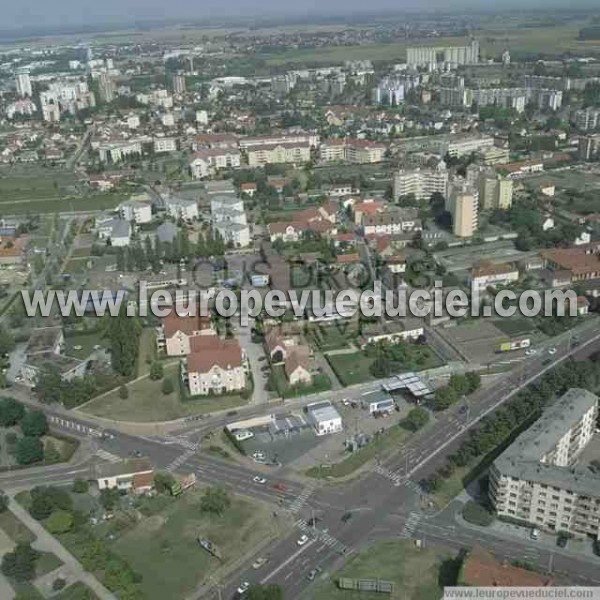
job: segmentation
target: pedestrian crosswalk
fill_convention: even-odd
[[[103,449],[98,449],[95,454],[95,455],[103,460],[107,461],[111,463],[117,463],[123,461],[120,457],[113,454]]]
[[[184,437],[174,436],[163,436],[162,439],[168,443],[172,444],[176,444],[181,446],[189,450],[198,450],[199,444],[191,441]]]
[[[395,472],[380,465],[377,465],[374,469],[375,472],[384,477],[392,481],[396,487],[400,486],[404,482],[405,478],[404,476],[397,472]]]
[[[196,449],[191,449],[186,451],[176,458],[168,465],[166,469],[168,472],[172,472],[179,468],[183,464],[192,457],[196,453]]]
[[[309,526],[306,521],[302,519],[298,519],[295,524],[301,531],[310,537],[321,542],[326,546],[332,548],[341,554],[345,554],[348,552],[349,548],[339,540],[332,536],[326,531],[320,530],[316,528]]]
[[[312,494],[314,490],[314,486],[310,485],[303,489],[301,493],[295,498],[289,507],[289,511],[294,514],[300,511],[306,503]]]
[[[400,534],[400,538],[408,539],[412,537],[416,529],[419,524],[421,517],[421,513],[415,512],[411,512]]]
[[[409,479],[406,479],[403,483],[405,487],[407,487],[420,496],[421,496],[425,495],[421,487],[415,482]]]

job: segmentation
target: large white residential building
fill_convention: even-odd
[[[177,142],[176,138],[170,137],[155,137],[153,141],[153,147],[155,153],[166,153],[175,152],[177,149]]]
[[[197,202],[194,200],[190,200],[173,196],[169,194],[164,197],[164,202],[166,214],[170,217],[176,220],[182,220],[186,221],[197,220],[199,217],[199,212]]]
[[[417,200],[429,200],[433,193],[439,193],[446,197],[448,185],[448,173],[445,163],[440,162],[436,169],[423,169],[401,170],[395,175],[394,180],[393,191],[394,201],[403,196],[414,195]]]
[[[28,68],[20,68],[16,70],[15,75],[16,89],[17,93],[21,98],[28,97],[32,97],[32,89],[30,77],[29,70]]]
[[[206,177],[212,176],[221,169],[240,167],[241,161],[241,154],[237,149],[223,148],[214,148],[212,149],[201,149],[193,155],[189,165],[192,177],[196,179],[202,179]]]
[[[436,47],[430,47],[420,46],[407,48],[407,65],[410,67],[436,67],[440,64],[447,64],[451,66],[477,64],[479,61],[479,41],[474,39],[469,44],[464,46]]]
[[[211,217],[213,228],[220,233],[226,243],[230,243],[237,247],[244,247],[249,245],[251,240],[249,227],[243,201],[239,198],[234,196],[216,196],[211,199]]]
[[[600,476],[585,466],[577,464],[579,456],[594,435],[598,413],[598,397],[587,390],[572,388],[544,412],[538,421],[518,437],[494,462],[490,471],[489,495],[497,514],[529,523],[535,527],[552,531],[563,531],[582,537],[589,535],[598,540],[600,531]]]
[[[102,143],[98,145],[98,150],[100,161],[103,162],[116,163],[121,161],[129,156],[138,156],[142,154],[142,144],[140,140],[136,139],[132,139],[128,140]]]
[[[449,194],[447,200],[446,207],[452,216],[453,232],[455,236],[464,238],[473,236],[478,227],[478,192],[476,189],[465,182],[459,182],[451,185]]]
[[[126,221],[132,221],[138,224],[148,223],[152,221],[152,209],[150,204],[133,200],[129,200],[122,203],[118,206],[117,210],[120,216],[120,218]]]
[[[577,128],[584,131],[595,129],[600,126],[600,110],[588,108],[586,109],[574,111],[574,121]]]

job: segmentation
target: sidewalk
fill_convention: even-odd
[[[50,552],[56,555],[70,570],[78,580],[86,584],[97,596],[101,600],[117,600],[115,596],[110,592],[91,574],[85,571],[76,558],[71,554],[52,536],[47,532],[39,522],[32,518],[29,514],[15,499],[13,494],[10,499],[9,508],[13,514],[29,528],[36,537],[32,545],[35,549],[46,552]]]

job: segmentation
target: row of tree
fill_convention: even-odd
[[[433,406],[434,410],[439,411],[446,409],[455,403],[460,399],[469,395],[476,391],[481,386],[481,376],[475,372],[470,372],[463,375],[459,374],[455,374],[451,375],[448,384],[436,390]]]

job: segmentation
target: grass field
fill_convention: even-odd
[[[86,196],[59,197],[43,199],[28,199],[15,202],[8,201],[0,202],[0,214],[4,215],[21,214],[37,214],[80,211],[97,211],[115,208],[119,203],[125,199],[121,194],[97,194]]]
[[[343,386],[347,386],[373,380],[375,379],[369,369],[374,359],[365,356],[363,352],[358,351],[354,353],[334,355],[327,355],[326,358]]]
[[[311,600],[374,600],[383,596],[394,599],[411,600],[437,600],[443,595],[443,586],[455,584],[458,571],[459,563],[455,557],[447,551],[433,546],[417,549],[411,540],[379,543],[362,552],[352,559],[338,572],[333,575],[328,581],[317,584],[311,592]],[[391,580],[394,584],[394,592],[390,595],[342,590],[337,587],[339,577]]]
[[[62,565],[63,563],[56,555],[50,552],[41,552],[39,557],[36,563],[36,576],[39,577],[48,573],[49,573]]]
[[[153,329],[144,329],[140,335],[139,350],[137,368],[137,376],[140,377],[148,373],[149,373],[152,362],[156,359],[157,354],[156,339],[156,331]]]
[[[200,491],[193,491],[170,503],[165,509],[152,516],[145,518],[118,540],[113,546],[113,550],[125,558],[135,571],[142,575],[141,589],[143,597],[149,600],[186,597],[199,583],[210,575],[215,575],[222,564],[201,548],[197,541],[198,537],[207,538],[219,547],[223,557],[223,563],[230,562],[242,555],[274,532],[271,511],[266,505],[232,496],[232,505],[221,518],[204,516],[198,507]]]
[[[535,327],[535,323],[532,319],[518,318],[514,318],[510,319],[500,319],[494,322],[494,324],[497,328],[508,336],[517,336],[531,332]]]
[[[378,457],[382,457],[391,450],[396,449],[410,436],[409,432],[397,425],[394,425],[378,436],[366,446],[355,452],[347,455],[347,458],[337,463],[334,463],[329,466],[319,466],[313,467],[306,472],[306,475],[315,478],[337,478],[346,477],[352,474],[369,461]]]
[[[99,345],[105,348],[109,347],[107,338],[102,337],[102,334],[98,332],[93,333],[77,335],[68,335],[65,339],[65,354],[82,359],[90,355],[93,351],[95,346]],[[79,348],[81,345],[81,349],[75,349],[75,347]]]
[[[77,582],[66,588],[57,595],[52,596],[53,600],[96,600],[97,598],[96,594],[82,582]]]
[[[175,385],[175,390],[172,394],[166,395],[161,392],[162,381],[153,381],[148,377],[132,383],[128,385],[129,397],[124,400],[120,398],[117,390],[88,403],[81,410],[86,413],[101,417],[109,418],[117,420],[147,422],[172,420],[196,414],[204,414],[219,410],[223,410],[240,406],[246,402],[239,396],[209,397],[182,401],[178,382],[179,372],[179,361],[164,366],[165,377],[170,377]]]
[[[0,513],[0,527],[15,543],[20,542],[33,542],[37,537],[9,510]]]

